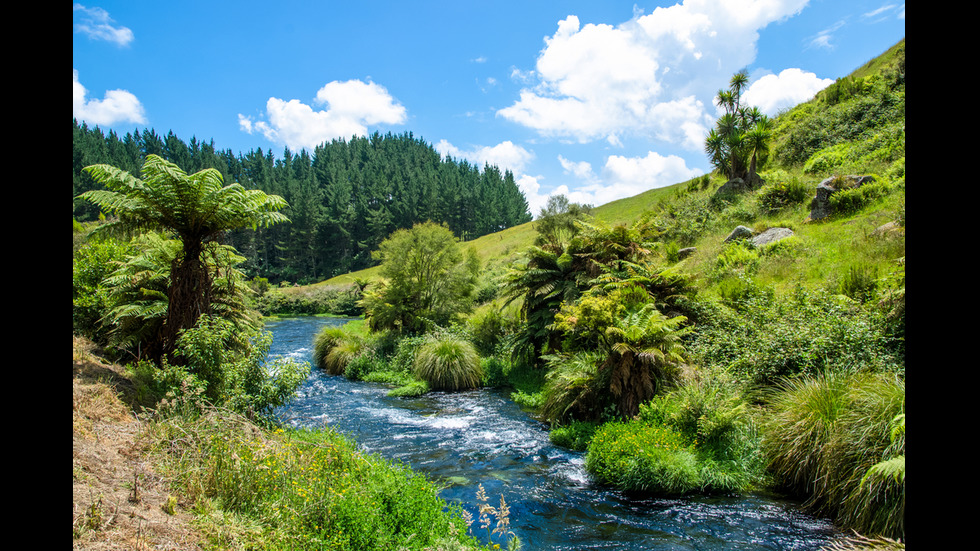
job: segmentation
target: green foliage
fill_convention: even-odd
[[[461,508],[440,498],[434,483],[403,465],[360,452],[354,442],[331,430],[290,430],[260,431],[240,418],[211,410],[193,418],[166,415],[150,426],[149,437],[156,446],[163,471],[169,475],[189,502],[194,503],[200,529],[214,547],[235,548],[313,550],[317,549],[364,550],[480,549],[477,540],[468,535]]]
[[[265,227],[289,220],[279,212],[286,204],[282,198],[255,190],[249,190],[238,184],[224,185],[222,174],[215,169],[207,169],[188,175],[176,165],[156,155],[148,155],[141,171],[142,180],[119,168],[105,164],[88,166],[84,170],[105,187],[84,192],[80,197],[97,205],[104,211],[115,216],[114,220],[100,227],[100,231],[120,230],[129,232],[164,231],[171,233],[179,242],[181,247],[170,268],[166,290],[167,302],[166,323],[162,325],[161,346],[151,350],[156,362],[171,354],[180,331],[193,327],[199,317],[213,313],[213,281],[223,276],[210,269],[202,256],[215,239],[228,231],[243,227]]]
[[[169,309],[168,289],[172,278],[172,267],[182,254],[181,242],[165,238],[159,234],[152,233],[139,236],[133,240],[132,253],[122,262],[115,265],[115,270],[105,277],[102,284],[108,294],[106,301],[108,309],[102,321],[108,329],[108,343],[138,359],[144,357],[155,361],[162,355]],[[258,327],[258,321],[246,304],[249,288],[244,283],[244,276],[236,267],[244,260],[229,247],[209,242],[200,253],[201,261],[206,270],[216,275],[208,281],[211,313],[232,323],[241,331],[246,333]]]
[[[874,265],[860,264],[849,266],[847,270],[842,276],[839,283],[839,289],[842,294],[862,303],[870,301],[876,297],[879,284],[879,274],[877,269]]]
[[[389,329],[410,334],[421,333],[434,326],[446,326],[471,310],[479,269],[479,261],[472,249],[464,248],[447,228],[430,222],[416,225],[412,229],[396,231],[379,246],[376,256],[381,262],[381,275],[383,280],[367,290],[362,301],[366,316],[373,330]]]
[[[892,191],[892,186],[887,182],[879,180],[855,187],[839,190],[829,196],[829,202],[834,213],[838,215],[846,215],[855,213],[877,200],[885,196]]]
[[[431,335],[418,350],[414,365],[414,374],[420,379],[426,382],[431,389],[453,391],[480,388],[483,376],[480,358],[472,344],[458,337],[451,335]]]
[[[663,426],[651,426],[635,421],[606,423],[595,432],[589,444],[585,464],[586,469],[596,481],[613,486],[621,490],[646,492],[659,495],[679,495],[704,490],[694,450],[680,433]]]
[[[255,308],[265,316],[284,316],[330,314],[338,316],[358,316],[364,313],[358,303],[362,298],[362,294],[356,286],[337,287],[323,287],[315,286],[306,288],[298,292],[289,291],[281,289],[272,289],[255,298],[252,302]]]
[[[596,422],[580,421],[573,421],[567,425],[559,426],[552,429],[549,433],[549,438],[552,444],[575,451],[583,452],[587,450],[592,437],[600,425]]]
[[[309,365],[278,357],[267,364],[266,359],[272,340],[271,332],[243,334],[239,328],[227,320],[217,317],[203,316],[195,327],[182,332],[178,339],[177,350],[180,363],[195,380],[201,383],[203,397],[211,403],[223,406],[251,417],[270,418],[274,409],[286,403],[309,373]]]
[[[601,352],[588,351],[565,355],[546,355],[547,371],[539,412],[543,419],[555,426],[575,421],[599,421],[611,402],[608,389],[608,374],[601,372],[599,366],[605,357]]]
[[[904,430],[896,430],[896,419],[905,419],[905,384],[902,378],[884,374],[849,374],[826,372],[816,376],[787,380],[770,396],[763,443],[771,470],[780,482],[788,488],[807,496],[807,506],[823,514],[832,514],[844,527],[861,533],[904,539],[905,499],[904,470],[902,476],[868,476],[869,472],[875,473],[904,459],[905,449]]]
[[[820,291],[808,291],[799,287],[793,296],[777,297],[768,293],[748,292],[742,295],[734,310],[722,305],[704,314],[688,349],[698,365],[711,365],[723,368],[744,383],[762,385],[774,383],[783,377],[827,371],[853,372],[858,371],[904,371],[904,357],[897,353],[895,343],[881,314],[875,310],[863,308],[851,301]]]
[[[248,188],[283,197],[289,204],[281,211],[293,222],[253,231],[245,229],[229,232],[226,243],[245,253],[249,260],[246,271],[277,283],[286,280],[307,284],[372,266],[371,251],[392,232],[430,219],[445,224],[461,239],[470,239],[529,222],[533,216],[512,172],[443,157],[432,146],[409,133],[350,137],[318,145],[314,150],[295,153],[285,149],[280,156],[260,149],[245,152],[215,151],[214,144],[192,140],[188,146],[171,133],[163,139],[150,129],[120,136],[75,122],[73,137],[73,199],[85,191],[102,187],[81,169],[92,164],[111,164],[136,174],[148,154],[157,154],[192,173],[210,167],[220,172],[226,182],[236,181]],[[98,208],[86,201],[74,201],[74,214],[80,222],[98,218]]]
[[[587,219],[592,211],[592,206],[570,202],[564,194],[549,196],[546,206],[542,208],[534,225],[538,235],[535,244],[541,246],[547,244],[555,244],[566,243],[574,237],[579,231],[576,221]]]
[[[820,94],[816,100],[799,105],[777,118],[773,141],[773,155],[776,161],[785,166],[800,166],[823,149],[828,152],[824,159],[813,163],[826,163],[825,168],[873,162],[904,157],[905,90],[905,53],[903,40],[879,60],[874,74],[843,78]],[[850,142],[855,144],[832,150],[827,149]]]
[[[109,328],[101,322],[111,307],[109,298],[111,291],[105,286],[104,281],[112,272],[131,252],[131,247],[128,242],[111,239],[91,240],[79,248],[73,255],[73,332],[89,338],[100,345],[107,345]]]
[[[757,203],[761,211],[765,214],[771,214],[788,207],[806,202],[813,196],[813,187],[798,178],[792,178],[785,181],[777,181],[766,184],[759,192],[757,196]]]

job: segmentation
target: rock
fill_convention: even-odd
[[[754,233],[753,229],[740,225],[739,225],[727,236],[724,242],[728,243],[740,239],[747,239],[752,237]]]
[[[874,177],[869,175],[861,176],[852,176],[830,177],[824,180],[817,185],[816,194],[810,204],[811,211],[809,217],[810,220],[819,220],[827,217],[833,214],[829,199],[832,194],[841,189],[847,189],[861,186],[866,183],[874,181]]]
[[[697,248],[695,247],[688,247],[686,248],[679,249],[677,254],[679,259],[684,259],[690,256],[696,252]]]
[[[758,247],[784,239],[795,235],[792,229],[780,227],[768,229],[752,239],[752,244]]]
[[[733,178],[724,183],[715,193],[717,195],[723,195],[739,193],[750,190],[752,187],[741,178]]]

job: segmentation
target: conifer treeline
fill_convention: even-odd
[[[163,138],[150,128],[120,136],[73,121],[73,198],[98,185],[81,169],[91,164],[108,163],[138,175],[147,154],[157,154],[191,173],[210,167],[219,170],[227,181],[285,197],[290,207],[284,211],[292,222],[257,231],[238,231],[225,239],[247,257],[246,272],[276,281],[311,282],[372,266],[371,252],[395,230],[430,220],[446,224],[458,237],[468,240],[532,220],[525,196],[517,186],[512,173],[493,166],[478,167],[463,160],[441,157],[432,146],[409,134],[358,137],[321,144],[311,153],[285,150],[281,159],[260,148],[243,154],[215,149],[213,141],[203,142],[193,138],[186,144],[171,132]],[[73,216],[79,220],[91,220],[99,215],[92,205],[73,200]]]

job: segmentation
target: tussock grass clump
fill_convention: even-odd
[[[904,431],[895,431],[897,419],[905,419],[905,384],[903,379],[893,374],[844,374],[827,372],[816,376],[796,378],[785,382],[769,398],[770,417],[764,431],[763,447],[773,474],[785,487],[808,497],[808,506],[819,513],[833,515],[843,526],[865,534],[904,539],[905,497],[904,466],[905,444]],[[901,457],[901,476],[873,476],[882,470],[880,464]]]
[[[480,358],[474,346],[462,338],[450,335],[436,335],[431,337],[418,349],[414,364],[414,374],[434,390],[461,390],[477,388],[481,386],[483,375]]]

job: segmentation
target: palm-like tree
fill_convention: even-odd
[[[511,268],[504,280],[504,295],[509,303],[515,300],[522,300],[520,311],[524,323],[521,330],[515,337],[515,353],[519,359],[530,364],[536,363],[540,354],[544,349],[553,347],[557,342],[558,333],[549,328],[563,303],[575,301],[586,286],[588,278],[583,268],[582,258],[576,253],[581,241],[573,240],[568,246],[560,247],[555,246],[547,247],[531,246],[526,250],[524,261]]]
[[[125,171],[110,165],[93,165],[85,168],[105,189],[88,191],[79,197],[92,202],[117,219],[105,227],[132,231],[161,230],[172,234],[181,244],[180,253],[173,260],[167,292],[167,311],[163,334],[163,353],[170,355],[179,332],[194,326],[200,316],[211,313],[214,298],[213,281],[214,275],[202,257],[206,244],[216,241],[227,231],[244,227],[265,227],[289,220],[279,211],[287,205],[281,197],[256,190],[248,190],[238,184],[224,185],[222,176],[217,170],[207,169],[188,175],[176,165],[156,155],[148,155],[138,178]]]
[[[121,350],[128,350],[135,356],[159,357],[162,350],[163,329],[168,309],[167,289],[174,259],[180,255],[181,245],[178,241],[166,238],[155,232],[138,237],[136,241],[136,253],[123,262],[105,279],[104,283],[109,292],[109,310],[103,321],[110,327],[109,342]],[[212,283],[212,313],[231,323],[243,340],[235,343],[236,348],[244,348],[247,337],[258,325],[258,321],[246,305],[246,294],[251,292],[245,281],[245,275],[235,267],[245,261],[232,247],[210,242],[204,246],[203,259],[209,270],[215,274]]]
[[[742,94],[748,83],[748,74],[742,71],[732,77],[728,90],[720,90],[716,98],[716,104],[724,109],[724,114],[717,120],[715,128],[709,131],[705,141],[705,151],[715,168],[731,179],[740,178],[754,184],[757,179],[756,170],[760,160],[767,152],[772,130],[771,121],[756,107],[749,107],[742,105]]]

